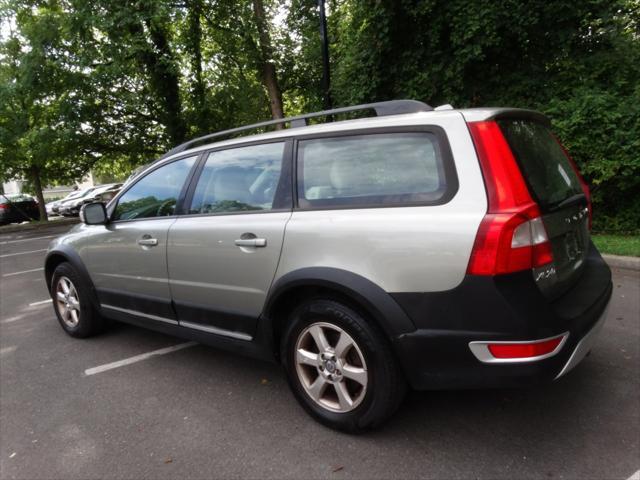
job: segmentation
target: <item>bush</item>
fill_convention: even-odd
[[[633,233],[640,233],[640,89],[627,96],[597,89],[577,88],[572,96],[564,100],[553,99],[546,112],[552,119],[555,130],[576,161],[590,186],[592,193],[594,209],[594,230],[602,232]]]

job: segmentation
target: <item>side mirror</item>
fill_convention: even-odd
[[[103,225],[107,223],[108,219],[106,210],[104,204],[100,203],[87,203],[81,207],[79,215],[82,222],[88,225]]]

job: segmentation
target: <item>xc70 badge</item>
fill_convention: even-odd
[[[565,219],[564,219],[567,224],[571,224],[577,222],[581,220],[586,216],[588,215],[588,208],[586,207],[577,212],[577,213],[571,216],[565,217]]]

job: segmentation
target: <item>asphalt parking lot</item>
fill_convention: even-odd
[[[52,237],[70,228],[57,226],[28,233],[0,234],[0,478],[339,478],[547,478],[635,479],[640,467],[640,273],[630,270],[614,269],[614,293],[607,323],[593,351],[579,367],[558,382],[530,390],[503,390],[411,393],[396,416],[380,430],[356,437],[333,432],[310,419],[295,401],[278,366],[247,359],[138,328],[118,324],[103,335],[85,341],[68,338],[56,321],[41,272],[46,247]],[[174,349],[115,368],[111,363],[177,345],[182,348]]]

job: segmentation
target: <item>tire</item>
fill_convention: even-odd
[[[358,433],[379,426],[395,412],[406,394],[406,382],[388,341],[380,330],[355,310],[343,303],[332,299],[317,298],[304,302],[292,311],[281,344],[281,356],[290,386],[297,400],[310,415],[323,424],[334,429],[351,433]],[[324,350],[317,346],[322,343],[326,344]]]
[[[87,338],[100,332],[104,329],[105,323],[96,310],[89,297],[88,286],[82,282],[81,278],[74,267],[69,262],[63,262],[57,266],[52,276],[51,289],[51,295],[56,315],[60,324],[68,335],[78,338]]]

